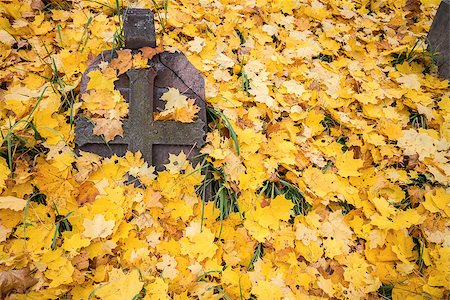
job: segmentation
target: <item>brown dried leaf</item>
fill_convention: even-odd
[[[406,156],[405,159],[407,159],[407,165],[405,167],[406,170],[411,170],[415,168],[420,163],[419,160],[419,155],[417,154],[413,154],[415,155]]]
[[[72,264],[76,269],[81,271],[89,268],[89,255],[85,250],[81,250],[79,255],[76,256],[71,260]]]
[[[30,6],[33,10],[39,10],[43,9],[44,5],[44,3],[40,0],[32,0]]]
[[[419,0],[408,0],[405,5],[404,7],[404,11],[409,11],[413,13],[421,13],[421,1]]]
[[[86,276],[85,271],[83,272],[77,269],[75,269],[72,276],[74,282],[75,282],[80,285],[84,283],[87,277]]]
[[[23,293],[30,287],[37,283],[37,279],[31,276],[30,271],[27,267],[19,270],[9,270],[0,272],[0,296],[4,295],[13,290],[19,293]]]
[[[411,204],[415,207],[419,205],[420,203],[424,201],[425,194],[425,190],[424,190],[417,186],[410,186],[412,187],[408,188],[408,194],[410,197]]]

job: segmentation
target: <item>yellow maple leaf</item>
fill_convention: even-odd
[[[377,291],[381,285],[380,279],[371,274],[371,265],[367,263],[364,256],[358,253],[353,252],[345,257],[347,267],[344,271],[344,279],[349,282],[352,287],[351,292],[356,296],[361,295],[359,296],[367,295],[368,293]]]
[[[295,94],[298,97],[302,96],[302,94],[306,91],[303,85],[299,83],[295,80],[291,79],[291,80],[283,82],[283,86],[286,88],[287,92],[291,94]]]
[[[110,91],[114,90],[114,81],[118,80],[117,79],[116,77],[105,77],[101,71],[97,69],[87,74],[90,79],[87,85],[87,90],[99,90],[103,89],[110,90]]]
[[[72,276],[75,269],[72,265],[70,261],[63,255],[63,249],[57,249],[53,251],[49,250],[43,255],[41,261],[46,265],[44,266],[48,269],[44,272],[46,277],[51,280],[49,287],[57,287],[63,284],[68,284],[73,281]]]
[[[169,163],[164,165],[166,169],[166,170],[170,172],[170,174],[179,174],[181,170],[185,170],[188,165],[189,165],[189,160],[188,162],[187,157],[183,150],[177,155],[170,153],[169,154]]]
[[[182,95],[178,89],[170,87],[167,92],[166,92],[161,96],[161,100],[166,101],[165,108],[163,111],[154,113],[154,119],[163,121],[166,120],[171,120],[178,121],[186,123],[192,122],[197,118],[197,114],[200,109],[195,103],[195,99],[188,99],[186,96]]]
[[[442,139],[438,139],[435,134],[436,132],[432,130],[421,130],[417,131],[412,129],[403,130],[403,136],[398,139],[397,143],[400,148],[404,149],[404,155],[413,155],[418,154],[421,161],[428,157],[432,158],[437,155],[439,151],[444,151],[450,147],[450,143]]]
[[[11,232],[12,232],[12,228],[8,228],[0,224],[0,242],[2,242],[6,241],[6,240]]]
[[[420,214],[417,210],[410,209],[405,211],[398,210],[396,215],[392,218],[385,216],[381,216],[376,214],[371,217],[371,224],[377,226],[381,229],[393,229],[397,230],[411,227],[413,225],[421,224],[425,220],[425,216]]]
[[[83,236],[93,239],[96,238],[105,238],[112,233],[115,225],[115,221],[111,220],[107,221],[103,214],[97,214],[91,219],[84,219],[83,224],[84,229]]]
[[[289,220],[294,206],[293,202],[288,200],[283,195],[279,195],[271,201],[270,206],[262,207],[258,204],[254,210],[251,210],[246,213],[246,220],[244,221],[244,225],[253,237],[262,243],[266,237],[270,234],[270,229],[274,230],[278,230],[280,225],[280,221],[285,221]]]
[[[6,31],[2,29],[1,31],[0,29],[0,42],[4,43],[5,44],[11,45],[15,43],[16,41],[13,36],[12,36]]]
[[[186,228],[186,234],[187,238],[183,237],[180,241],[181,247],[181,254],[188,255],[192,257],[196,257],[199,262],[200,262],[207,258],[212,258],[215,254],[218,248],[214,241],[215,237],[211,230],[207,228],[203,228],[203,231],[200,232],[200,224],[197,222],[192,222],[190,226]]]
[[[303,125],[307,127],[312,131],[312,135],[317,135],[324,131],[324,129],[325,129],[321,123],[324,119],[324,115],[321,113],[315,110],[311,110],[307,115],[306,119],[304,120]]]
[[[381,215],[389,217],[390,216],[396,213],[396,208],[389,204],[389,203],[385,198],[381,197],[379,198],[375,197],[375,198],[369,200],[375,205],[375,206],[378,211]]]
[[[294,204],[291,200],[286,199],[284,195],[277,195],[272,201],[271,199],[270,207],[272,211],[272,217],[278,220],[288,221],[290,219],[294,205]]]
[[[198,53],[200,53],[205,45],[205,39],[201,38],[202,37],[195,36],[193,40],[188,42],[189,48],[189,50]]]
[[[160,99],[164,101],[166,101],[165,108],[165,109],[178,108],[182,108],[186,106],[187,104],[187,97],[181,94],[179,90],[175,88],[169,87],[167,92],[166,92],[162,95]]]
[[[305,259],[310,263],[314,263],[318,261],[322,256],[324,252],[320,245],[320,242],[312,241],[307,244],[302,241],[297,241],[295,242],[296,248],[295,246],[296,252],[297,252]]]
[[[326,257],[332,258],[338,255],[344,254],[348,254],[350,250],[350,246],[352,239],[352,231],[345,221],[341,211],[337,210],[337,211],[330,213],[326,222],[321,225],[321,235],[327,239],[323,239],[323,243],[325,250]]]
[[[10,173],[10,171],[7,165],[6,160],[2,157],[0,157],[0,191],[5,187],[5,183]]]
[[[362,174],[357,170],[363,167],[364,161],[361,159],[355,159],[353,158],[354,154],[354,152],[350,150],[342,154],[337,155],[335,164],[338,169],[338,174],[344,177],[353,176],[358,176]]]
[[[13,196],[2,196],[4,197],[0,197],[0,209],[10,209],[16,211],[20,211],[24,209],[26,205],[27,201]]]
[[[45,276],[49,279],[52,280],[49,285],[49,288],[57,287],[61,285],[72,283],[73,281],[72,275],[75,269],[72,265],[70,261],[66,259],[64,264],[56,269],[49,269],[45,272]]]
[[[269,228],[264,226],[259,223],[260,217],[264,215],[265,214],[261,212],[261,210],[257,208],[256,210],[250,210],[250,211],[246,213],[246,217],[244,222],[244,226],[252,237],[256,239],[259,242],[264,242],[266,238],[270,235],[270,231]],[[278,223],[279,222],[274,223],[277,225]]]
[[[193,99],[188,99],[187,101],[187,105],[184,107],[175,109],[175,113],[174,120],[179,121],[185,123],[189,123],[195,121],[197,117],[197,113],[199,112],[200,108],[195,104],[195,100]]]
[[[436,212],[444,213],[445,216],[450,217],[450,193],[442,188],[438,188],[434,193],[429,192],[425,194],[425,201],[421,203],[427,210],[433,213],[438,213]]]
[[[132,61],[132,67],[136,69],[143,68],[148,68],[148,59],[142,56],[143,55],[139,53],[134,55],[133,54]]]
[[[90,243],[90,239],[84,238],[83,239],[80,233],[76,233],[69,236],[66,235],[70,232],[63,232],[63,236],[67,236],[67,237],[64,238],[64,242],[62,246],[63,249],[73,254],[78,252],[77,251],[81,248],[88,247]]]
[[[81,108],[87,109],[91,114],[95,114],[104,116],[108,110],[111,110],[115,108],[117,103],[121,100],[120,97],[120,93],[117,91],[112,91],[104,89],[100,89],[102,90],[97,90],[93,92],[86,93],[82,95],[83,102]]]
[[[123,133],[122,123],[120,120],[114,119],[97,118],[93,118],[91,119],[95,122],[95,126],[93,129],[93,134],[96,135],[101,135],[105,138],[105,142],[113,141],[116,136],[120,136],[123,137],[124,131]]]
[[[283,295],[281,288],[267,281],[259,281],[255,284],[254,284],[251,290],[253,295],[254,294],[259,298],[257,299],[265,300],[269,300],[282,299]]]
[[[165,207],[167,211],[170,211],[171,215],[174,219],[180,219],[184,221],[188,221],[189,218],[193,215],[194,215],[192,205],[188,205],[188,203],[182,199],[172,199]],[[195,202],[196,204],[197,200],[195,197]]]
[[[335,292],[333,286],[334,286],[332,280],[330,279],[325,279],[324,277],[320,276],[318,281],[317,282],[318,287],[322,289],[329,297],[333,297],[333,296]]]
[[[162,273],[162,278],[167,278],[173,280],[177,276],[179,272],[176,268],[177,266],[177,262],[174,257],[163,253],[162,257],[162,261],[157,263],[156,266]]]
[[[132,299],[141,292],[144,283],[140,281],[140,275],[138,270],[134,269],[128,274],[119,273],[116,278],[113,279],[103,286],[102,286],[95,290],[94,295],[104,300],[115,300]]]
[[[403,85],[401,86],[403,86],[409,89],[420,90],[420,86],[421,86],[418,75],[416,74],[406,74],[408,75],[403,75],[395,80]]]
[[[156,300],[167,300],[171,298],[168,295],[168,291],[169,287],[167,282],[162,278],[160,277],[156,277],[154,282],[149,284],[146,286],[147,294],[145,299],[151,300],[155,299]]]

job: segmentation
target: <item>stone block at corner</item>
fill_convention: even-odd
[[[429,44],[429,50],[433,53],[439,53],[436,58],[436,62],[439,68],[439,74],[445,78],[450,80],[450,0],[443,0],[440,5],[434,19],[429,31],[427,39]]]

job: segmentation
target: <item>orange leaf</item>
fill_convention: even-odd
[[[120,75],[128,71],[132,66],[132,57],[131,50],[129,49],[124,49],[126,50],[121,50],[117,51],[117,53],[118,57],[112,60],[109,65],[112,69],[113,68],[118,71],[118,75]]]
[[[85,181],[80,187],[80,194],[78,195],[77,202],[80,206],[86,203],[93,203],[97,195],[99,195],[99,192],[94,183],[90,181]]]
[[[144,47],[139,50],[142,52],[142,57],[144,58],[151,59],[156,55],[159,53],[164,52],[163,43],[163,38],[161,37],[159,45],[155,48],[149,47]]]

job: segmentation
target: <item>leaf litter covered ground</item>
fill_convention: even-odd
[[[438,77],[433,61],[437,54],[426,50],[425,37],[440,1],[331,1],[308,0],[264,1],[171,1],[162,3],[147,1],[75,1],[3,0],[0,4],[1,89],[0,98],[0,293],[8,299],[443,299],[449,297],[450,281],[450,195],[449,190],[450,92],[447,81]],[[132,67],[142,67],[156,51],[145,49],[133,57],[125,50],[115,63],[103,64],[101,71],[90,75],[91,82],[86,95],[79,95],[80,78],[90,61],[103,50],[121,47],[121,7],[147,7],[156,11],[157,30],[166,51],[181,50],[204,75],[211,123],[203,151],[209,157],[200,167],[187,164],[185,154],[172,155],[165,171],[157,172],[142,160],[139,153],[104,159],[89,153],[74,154],[74,116],[81,113],[90,117],[107,142],[115,137],[127,112],[127,104],[112,88],[117,76]],[[167,108],[157,117],[190,122],[198,109],[175,89],[165,94]],[[203,187],[212,180],[212,201],[202,201]],[[128,174],[139,180],[130,184]]]

